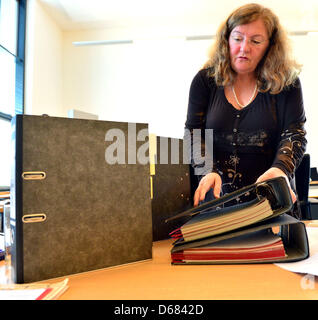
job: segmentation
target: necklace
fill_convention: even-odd
[[[239,102],[235,92],[234,85],[232,85],[232,91],[234,95],[235,100],[239,107],[242,108],[243,108],[250,104],[252,100],[253,99],[257,89],[257,84],[256,84],[252,95],[247,103],[248,104],[243,105],[239,103],[241,102]]]

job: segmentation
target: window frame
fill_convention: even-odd
[[[16,66],[15,71],[15,97],[14,114],[24,114],[24,91],[25,83],[24,79],[25,65],[25,46],[26,24],[26,4],[27,0],[17,0],[18,4],[17,34],[17,40],[16,55],[1,45],[2,50],[3,49],[15,57],[15,62]],[[12,115],[0,111],[0,119],[3,120],[11,121]]]

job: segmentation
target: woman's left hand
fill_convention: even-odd
[[[290,192],[293,204],[296,200],[296,196],[292,189],[291,190],[290,184],[288,178],[284,172],[280,169],[275,167],[272,167],[269,169],[258,178],[256,182],[261,182],[272,178],[281,177],[279,176],[285,177],[286,180],[289,187]]]

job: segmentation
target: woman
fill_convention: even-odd
[[[217,34],[213,50],[204,68],[197,73],[191,84],[186,125],[187,132],[193,133],[194,129],[213,129],[213,167],[209,167],[196,159],[196,152],[192,152],[192,163],[195,168],[204,166],[204,172],[194,196],[194,206],[205,199],[208,192],[212,189],[215,197],[219,197],[221,193],[228,193],[250,184],[281,176],[292,182],[295,170],[303,157],[306,145],[304,125],[305,120],[301,86],[298,77],[301,68],[290,56],[286,35],[272,11],[258,4],[247,4],[235,10],[221,26]],[[296,199],[293,183],[291,183],[291,195],[294,203]]]

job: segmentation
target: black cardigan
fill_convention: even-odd
[[[253,101],[242,110],[235,109],[227,100],[224,93],[224,88],[216,85],[213,78],[207,76],[207,69],[202,69],[196,75],[191,83],[185,134],[184,139],[191,139],[191,161],[198,175],[203,175],[213,171],[219,173],[222,178],[222,187],[223,193],[230,192],[247,185],[254,183],[258,177],[271,167],[277,167],[284,171],[291,180],[303,156],[306,146],[304,124],[306,120],[303,104],[301,85],[299,79],[295,81],[294,85],[287,87],[277,95],[259,92]],[[207,162],[208,156],[204,160],[201,156],[206,152],[208,154],[205,144],[205,134],[203,129],[213,129],[213,146],[211,150],[211,140],[208,141],[212,160]],[[197,145],[193,143],[193,132],[198,131],[193,129],[201,129],[201,155]]]

